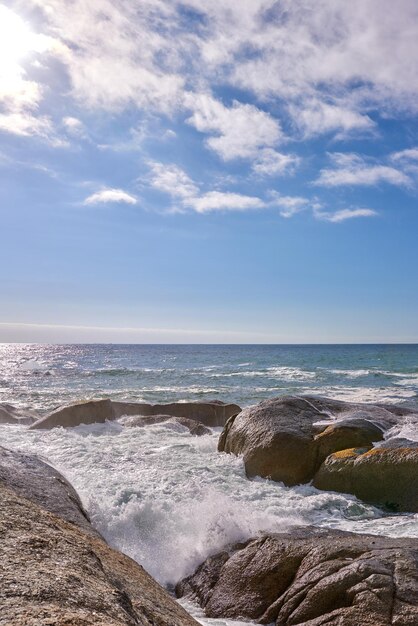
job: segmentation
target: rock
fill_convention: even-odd
[[[119,419],[118,421],[125,426],[130,427],[143,427],[145,426],[163,423],[177,423],[188,428],[191,434],[196,436],[200,436],[208,434],[211,434],[211,430],[209,429],[201,423],[184,417],[173,417],[169,415],[153,415],[149,416],[126,416]]]
[[[17,408],[10,404],[6,403],[0,403],[0,424],[7,424],[5,423],[28,425],[39,419],[39,415],[35,412],[31,410],[21,409]]]
[[[12,451],[0,447],[0,482],[12,489],[19,495],[30,500],[45,509],[78,526],[89,533],[98,534],[93,528],[87,515],[75,490],[58,471],[35,456]]]
[[[286,396],[263,402],[255,406],[247,408],[227,422],[219,439],[218,450],[243,456],[247,475],[267,477],[290,486],[311,480],[322,461],[331,452],[359,445],[368,447],[383,437],[383,431],[398,423],[403,418],[383,406],[349,403],[312,396]]]
[[[383,440],[383,431],[381,427],[374,424],[366,418],[356,418],[339,421],[329,426],[322,432],[314,437],[318,446],[318,452],[320,459],[324,459],[332,452],[348,448],[361,447],[373,447],[373,443]]]
[[[119,402],[113,401],[112,404],[114,410],[115,418],[134,415],[147,416],[158,415],[162,414],[174,417],[182,417],[194,420],[200,422],[206,426],[213,427],[224,426],[229,417],[242,411],[239,406],[234,404],[225,404],[218,401],[209,403],[199,402],[184,402],[152,405],[144,403]]]
[[[188,615],[163,588],[159,585],[136,563],[126,556],[112,549],[93,531],[86,531],[83,521],[80,526],[68,522],[62,516],[62,503],[68,502],[68,483],[63,480],[56,483],[56,497],[46,503],[38,492],[38,484],[30,485],[30,473],[26,473],[28,458],[23,459],[23,473],[12,481],[10,475],[0,479],[0,561],[1,565],[0,608],[0,624],[6,626],[197,626],[197,622]],[[40,480],[44,468],[46,485],[51,486],[51,468],[32,458],[32,463]],[[10,454],[16,472],[20,473],[19,463]],[[58,500],[58,508],[52,510]]]
[[[332,454],[325,460],[316,474],[313,483],[316,488],[352,494],[365,501],[390,510],[399,512],[403,511],[418,512],[418,447],[396,447],[381,447],[366,451],[362,449],[350,449]]]
[[[180,582],[175,589],[179,597],[187,596],[199,602],[208,617],[216,618],[253,620],[258,623],[281,626],[413,626],[418,623],[418,541],[411,539],[397,539],[310,528],[303,528],[290,533],[270,535],[231,547],[205,561],[194,574]]]
[[[112,402],[108,399],[102,400],[94,400],[76,403],[62,407],[52,412],[38,420],[29,427],[32,429],[50,429],[58,426],[69,427],[74,427],[83,424],[102,423],[108,420],[114,419],[114,412]]]

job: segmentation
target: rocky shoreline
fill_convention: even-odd
[[[314,396],[288,396],[266,401],[241,411],[239,406],[220,402],[152,404],[94,400],[61,407],[45,415],[0,404],[0,422],[38,430],[117,420],[124,428],[141,427],[166,422],[179,424],[195,436],[205,436],[210,428],[223,427],[217,450],[242,456],[248,478],[260,476],[292,485],[310,482],[319,489],[351,493],[366,501],[395,512],[418,512],[418,446],[414,442],[386,435],[407,420],[418,420],[418,415],[411,409],[389,405],[347,403]],[[109,547],[93,527],[73,487],[54,469],[40,459],[1,448],[0,457],[2,584],[0,591],[0,624],[13,625],[155,624],[160,626],[198,623],[134,561]],[[176,587],[177,595],[198,601],[209,617],[252,620],[265,624],[309,626],[328,624],[343,626],[415,626],[418,622],[418,540],[381,537],[301,526],[283,534],[275,533],[253,538],[242,544],[228,545],[216,555],[212,555]]]

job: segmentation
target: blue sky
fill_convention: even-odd
[[[415,0],[317,0],[244,0],[240,2],[220,0],[111,0],[28,0],[0,3],[0,199],[1,231],[0,262],[0,341],[85,341],[201,343],[418,342],[418,5]]]

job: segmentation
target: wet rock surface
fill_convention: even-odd
[[[290,533],[269,535],[227,548],[218,554],[209,558],[190,576],[177,585],[176,591],[179,596],[186,596],[198,601],[209,617],[253,620],[263,624],[274,623],[278,626],[415,626],[418,622],[418,540],[397,539],[310,528],[301,528]]]

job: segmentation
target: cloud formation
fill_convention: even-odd
[[[112,189],[104,189],[100,191],[94,193],[89,196],[84,200],[83,204],[88,206],[89,205],[106,204],[113,203],[111,204],[118,203],[130,204],[132,205],[137,204],[137,198],[124,190],[120,189],[110,188]]]
[[[334,167],[322,169],[315,183],[316,185],[325,187],[352,186],[373,186],[383,183],[388,183],[396,186],[405,187],[410,187],[412,182],[409,176],[399,169],[391,166],[373,162],[373,161],[353,153],[334,153],[329,156]]]

